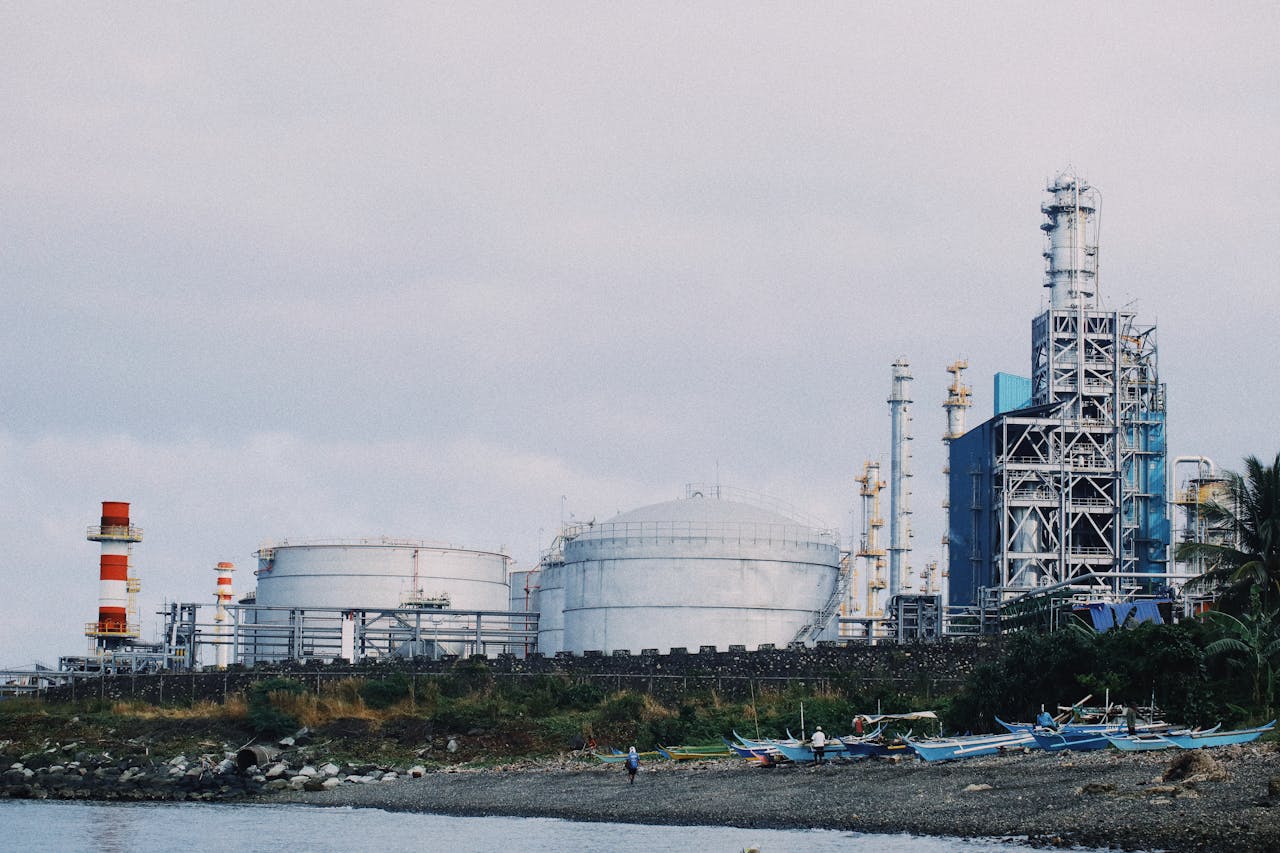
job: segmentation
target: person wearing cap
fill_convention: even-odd
[[[823,759],[826,743],[826,737],[821,727],[817,726],[811,738],[811,746],[814,757],[814,762],[815,766],[823,763]]]
[[[630,784],[634,784],[635,779],[639,768],[639,758],[635,747],[631,746],[625,761],[625,765],[628,775]]]

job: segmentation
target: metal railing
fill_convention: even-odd
[[[838,544],[838,532],[833,529],[816,529],[800,524],[761,522],[631,521],[621,521],[578,525],[565,529],[566,548],[583,541],[644,541],[699,540],[727,542],[834,546]]]

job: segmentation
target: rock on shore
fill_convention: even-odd
[[[237,753],[229,749],[192,756],[156,757],[146,750],[93,751],[75,743],[46,745],[38,750],[16,755],[8,753],[0,742],[0,798],[53,799],[216,801],[241,800],[276,791],[325,791],[344,785],[383,783],[422,775],[426,770],[420,766],[402,770],[380,763],[347,764],[316,758],[311,749],[271,750],[272,759],[264,767],[237,761]]]

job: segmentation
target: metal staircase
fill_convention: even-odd
[[[792,641],[807,643],[816,641],[838,610],[848,593],[853,574],[851,556],[847,553],[842,555],[836,580],[831,594],[821,610],[815,612],[810,621],[800,628]]]

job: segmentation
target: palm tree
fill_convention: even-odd
[[[1180,544],[1177,549],[1178,559],[1203,557],[1208,568],[1204,573],[1188,582],[1189,590],[1219,591],[1219,600],[1224,609],[1243,612],[1253,590],[1258,590],[1261,609],[1265,612],[1272,611],[1280,600],[1280,452],[1269,467],[1253,455],[1245,458],[1245,474],[1227,472],[1225,498],[1202,505],[1200,511],[1209,525],[1221,525],[1234,531],[1234,541],[1222,544],[1194,542]]]
[[[1266,617],[1258,603],[1258,591],[1255,586],[1251,596],[1254,606],[1240,618],[1218,611],[1212,611],[1205,615],[1222,635],[1204,648],[1207,657],[1224,656],[1233,665],[1248,671],[1252,679],[1252,696],[1255,707],[1265,708],[1264,715],[1269,717],[1275,693],[1275,677],[1280,664],[1280,623]]]

